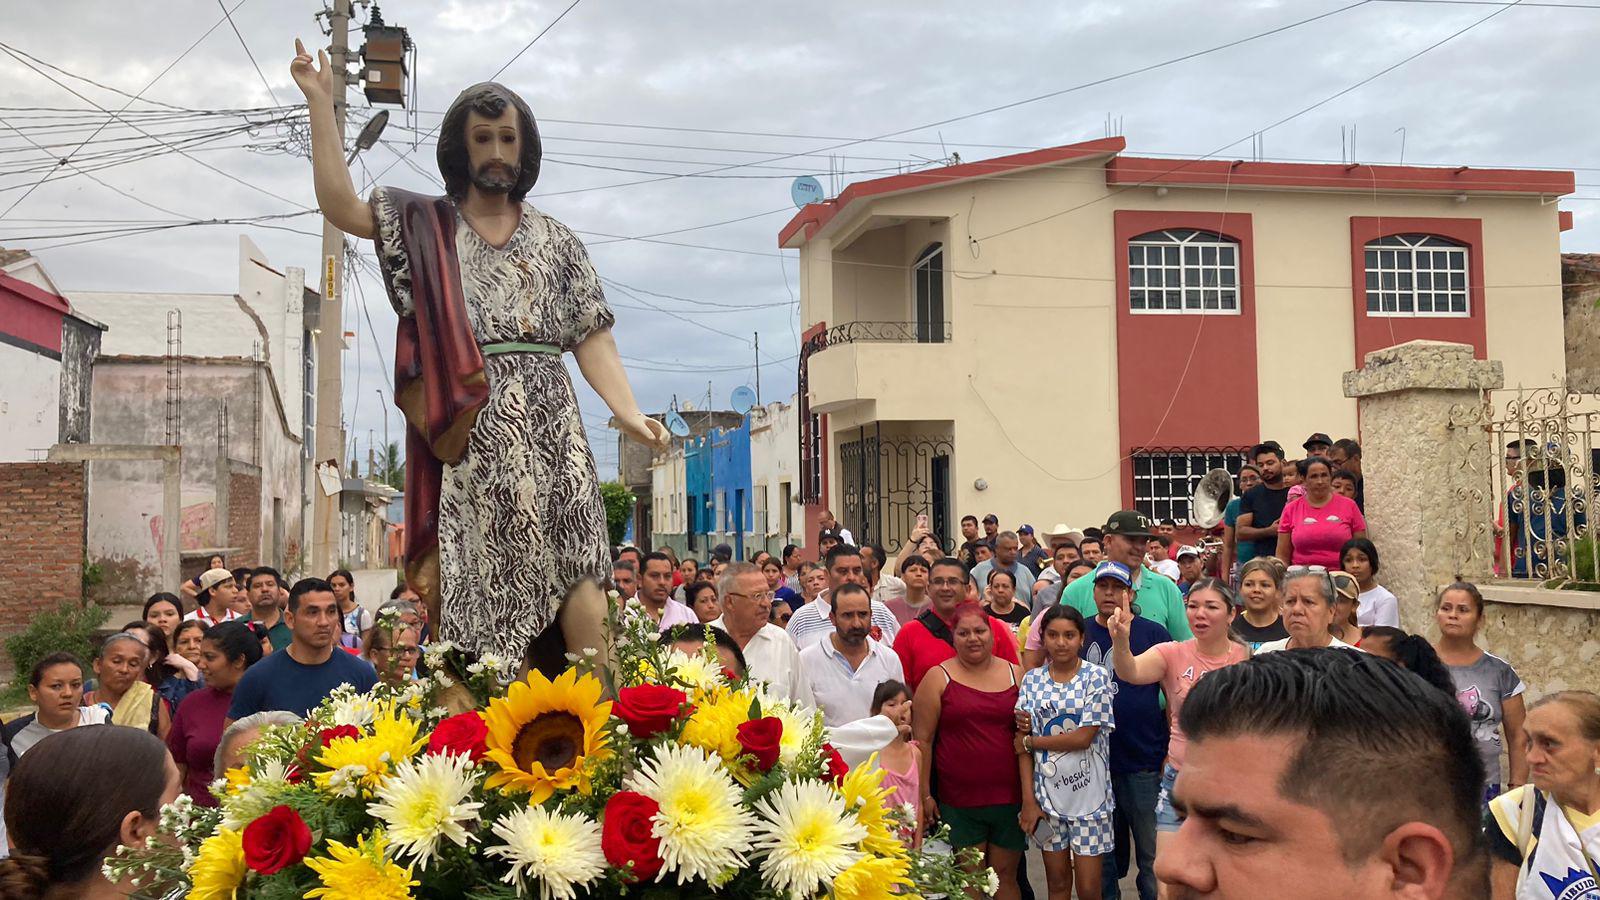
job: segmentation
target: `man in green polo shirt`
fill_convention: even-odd
[[[1134,602],[1140,616],[1163,626],[1175,641],[1187,640],[1193,636],[1188,623],[1181,593],[1173,581],[1143,565],[1146,543],[1152,536],[1152,521],[1137,511],[1123,510],[1113,514],[1103,528],[1102,545],[1105,559],[1121,563],[1134,573]],[[1063,589],[1061,601],[1077,608],[1087,619],[1098,614],[1092,578],[1080,578]]]
[[[278,651],[289,645],[292,639],[292,632],[284,620],[282,609],[281,576],[273,567],[261,566],[252,571],[248,580],[248,595],[252,610],[247,619],[267,628],[267,634],[273,650]]]

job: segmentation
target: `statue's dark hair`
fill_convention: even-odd
[[[488,118],[499,119],[508,106],[516,111],[521,138],[520,177],[508,197],[513,202],[519,202],[527,195],[538,179],[542,160],[542,146],[536,121],[529,107],[523,99],[506,87],[495,82],[484,82],[469,87],[460,94],[447,110],[440,126],[437,144],[437,161],[448,195],[458,202],[465,198],[472,181],[467,145],[466,124],[469,112],[475,111]]]

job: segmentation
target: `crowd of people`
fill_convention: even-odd
[[[647,618],[667,642],[694,649],[710,639],[727,668],[764,683],[770,695],[818,710],[838,742],[869,741],[895,805],[910,810],[903,837],[917,847],[936,834],[953,846],[977,848],[999,877],[999,898],[1032,897],[1024,861],[1030,846],[1041,851],[1050,900],[1121,896],[1119,881],[1132,874],[1139,897],[1417,897],[1572,898],[1600,846],[1600,697],[1561,691],[1529,704],[1513,665],[1481,648],[1485,598],[1464,581],[1406,603],[1432,606],[1437,639],[1400,629],[1400,599],[1380,584],[1380,550],[1367,533],[1359,444],[1317,434],[1294,462],[1272,441],[1254,448],[1216,533],[1202,534],[1121,509],[1096,528],[1001,529],[997,515],[963,517],[961,540],[947,543],[919,517],[901,548],[862,544],[825,513],[814,558],[798,546],[740,561],[722,544],[705,561],[621,547],[609,580],[625,615]],[[42,866],[56,883],[97,876],[96,855],[146,832],[160,803],[180,792],[210,804],[209,785],[264,724],[304,715],[341,683],[363,689],[416,676],[429,625],[418,599],[402,587],[375,613],[357,600],[350,572],[286,583],[272,568],[229,571],[217,559],[209,570],[145,603],[144,616],[104,640],[88,666],[65,652],[46,656],[28,675],[33,712],[4,726],[10,775],[4,814],[15,856],[0,865],[0,888]],[[144,759],[137,777],[102,786],[103,763],[71,788],[104,809],[45,824],[24,812],[45,801],[62,761],[115,752],[120,767]]]

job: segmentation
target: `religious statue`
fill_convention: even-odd
[[[609,573],[608,533],[595,464],[562,355],[571,350],[583,376],[610,409],[621,432],[649,446],[666,446],[668,430],[638,409],[610,330],[615,320],[583,244],[569,229],[523,200],[539,176],[542,151],[536,120],[522,98],[496,82],[469,87],[451,104],[437,132],[437,161],[447,195],[428,196],[383,186],[361,201],[351,179],[332,105],[332,78],[339,77],[320,50],[316,64],[298,40],[291,73],[308,101],[316,198],[328,221],[350,235],[374,240],[390,299],[400,317],[395,360],[395,401],[407,422],[405,507],[407,580],[428,601],[439,636],[469,651],[524,659],[553,675],[565,667],[565,652],[602,647],[606,602],[597,584]]]

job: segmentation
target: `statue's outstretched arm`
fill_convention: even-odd
[[[335,121],[332,99],[332,78],[344,74],[333,72],[326,54],[319,49],[316,66],[300,40],[295,39],[296,56],[291,65],[291,74],[305,96],[308,104],[312,141],[312,158],[316,198],[321,211],[334,226],[353,236],[370,239],[376,238],[376,226],[367,205],[356,193],[344,155],[343,141]]]
[[[619,430],[636,441],[663,450],[669,442],[669,432],[661,422],[645,415],[640,411],[623,367],[612,332],[609,328],[602,328],[594,331],[575,347],[574,354],[584,378],[607,405],[617,420]]]

